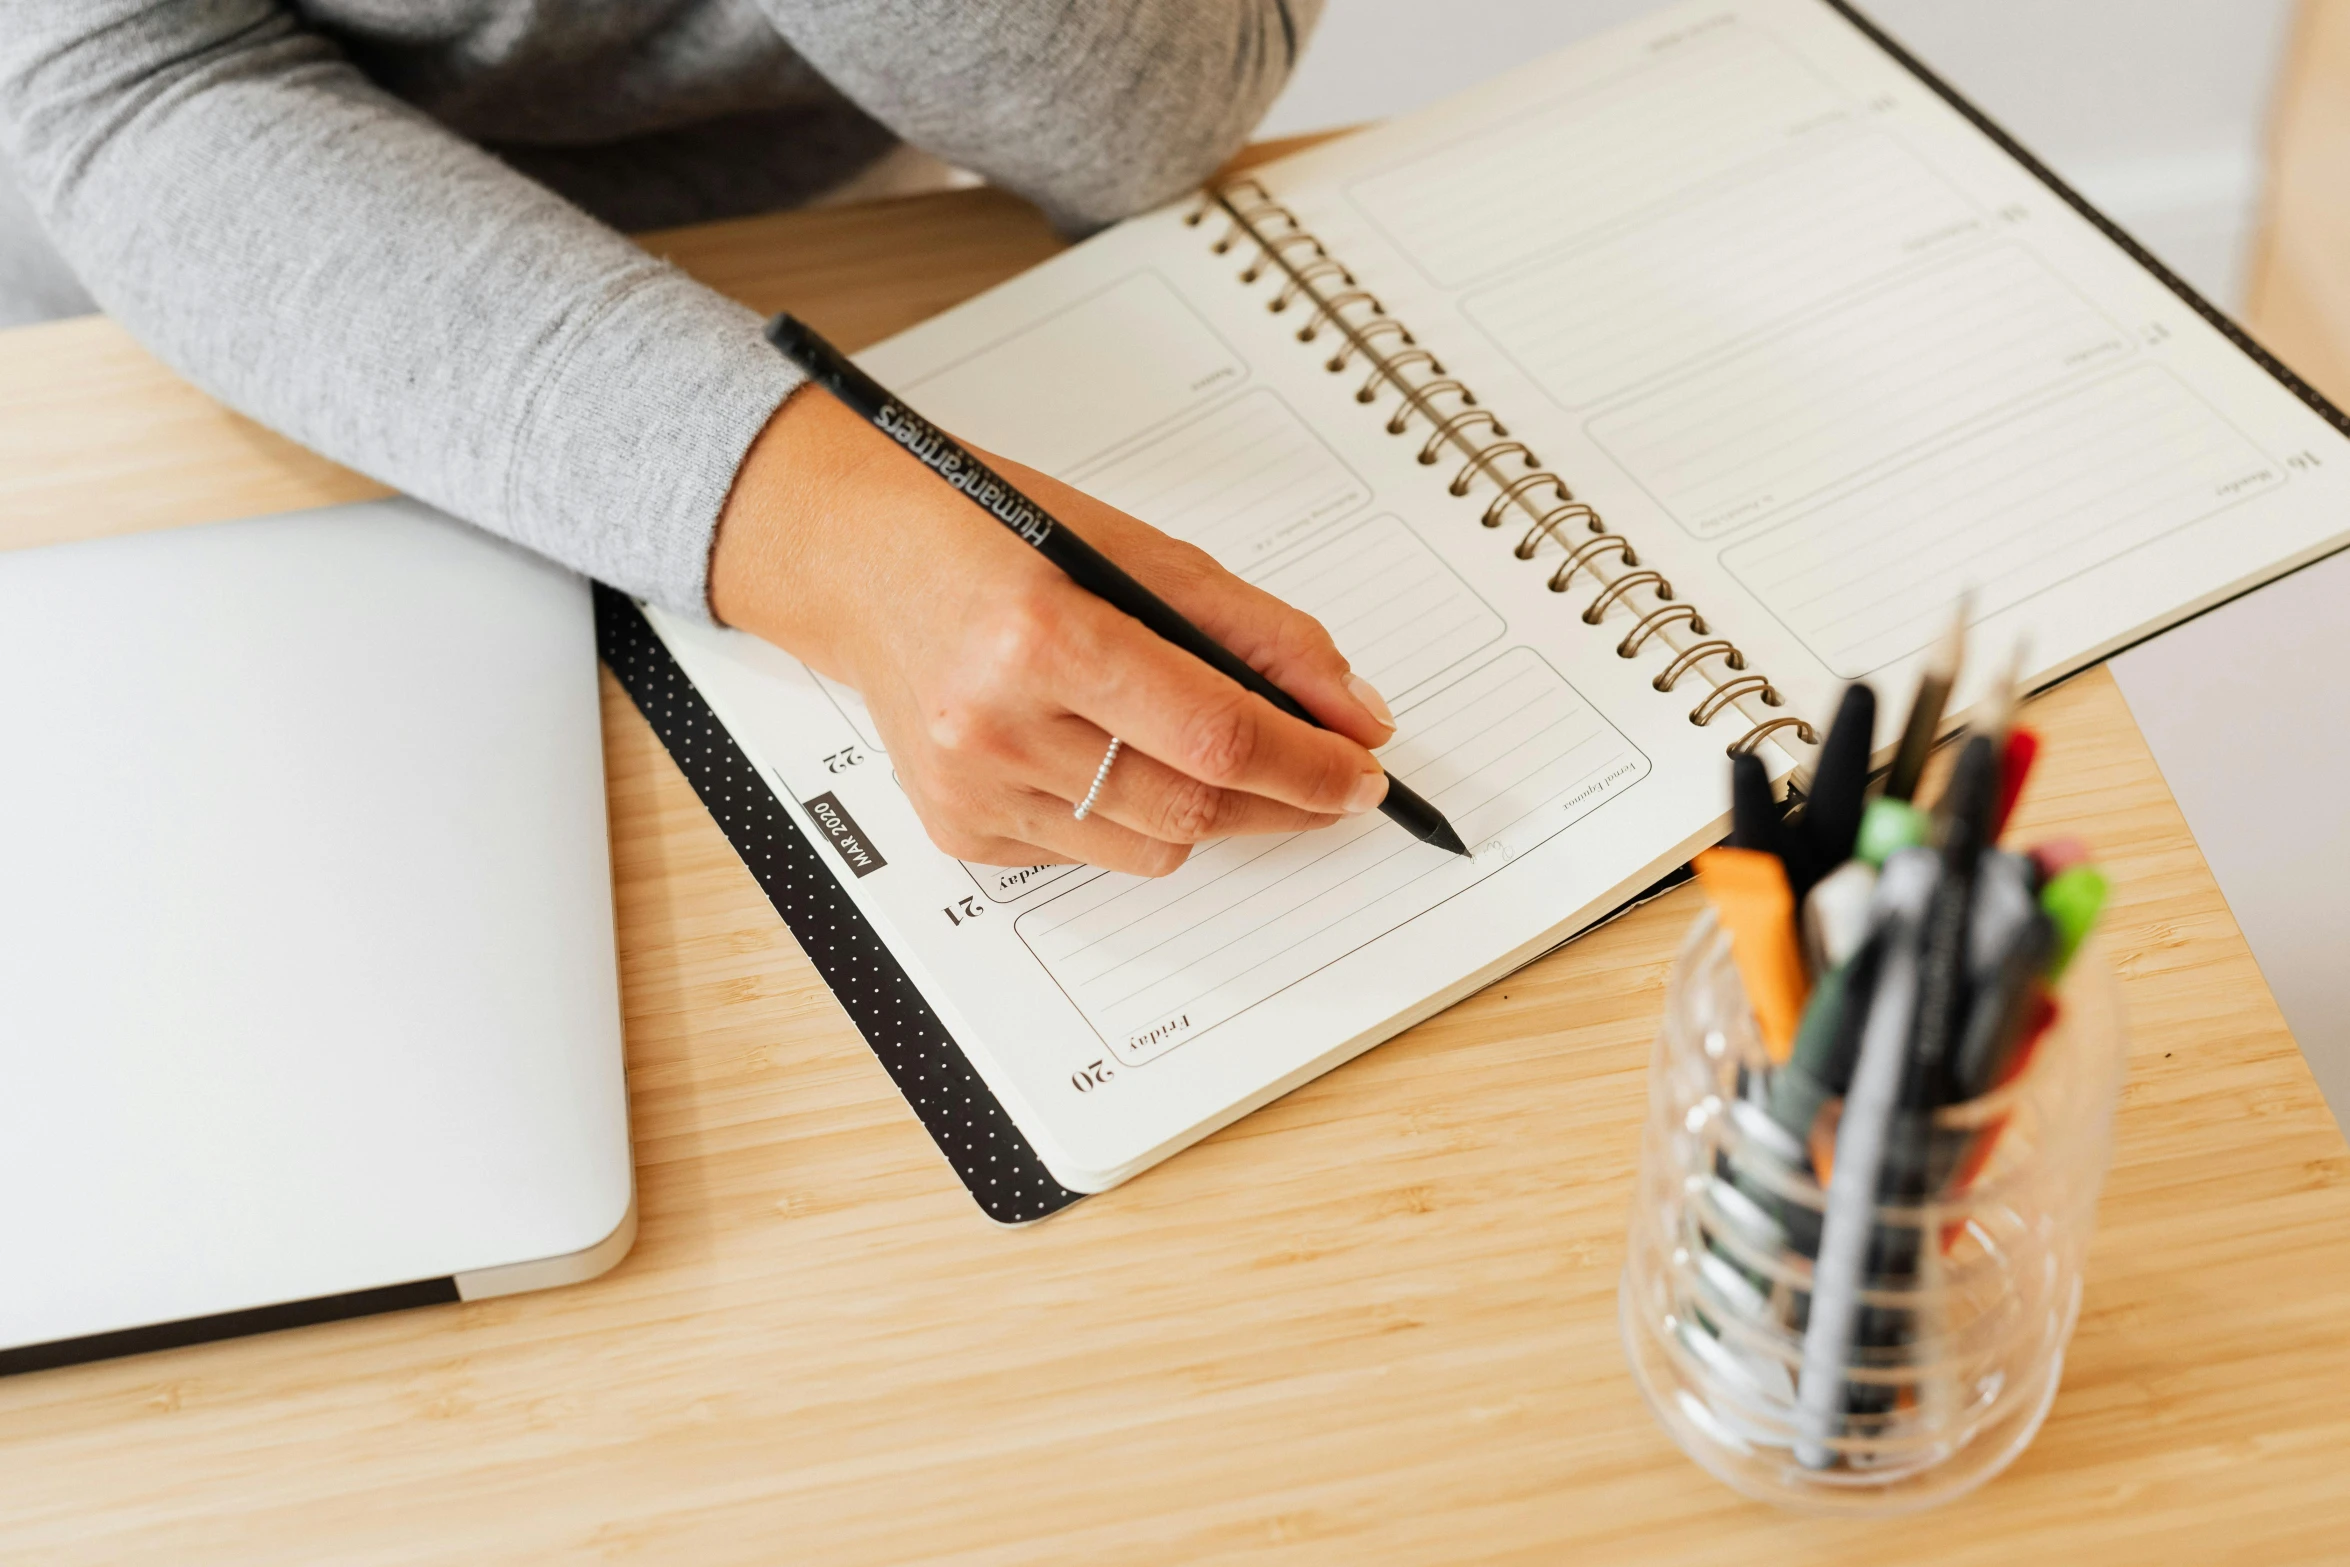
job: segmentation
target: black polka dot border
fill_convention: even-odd
[[[677,664],[637,607],[626,596],[599,584],[594,593],[599,652],[680,768],[963,1184],[988,1216],[1006,1225],[1029,1222],[1062,1209],[1082,1197],[1054,1181],[880,937],[819,858],[810,842]]]

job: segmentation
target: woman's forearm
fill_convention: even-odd
[[[99,301],[202,386],[320,451],[629,590],[694,613],[708,608],[864,691],[900,782],[937,843],[963,857],[1025,865],[1066,857],[1150,875],[1173,870],[1197,842],[1237,832],[1296,832],[1374,808],[1387,784],[1370,748],[1392,736],[1393,722],[1320,625],[1136,519],[1008,461],[1003,471],[1203,630],[1305,702],[1324,728],[1282,712],[1076,586],[872,429],[809,387],[761,340],[756,320],[380,90],[274,0],[0,0],[0,150]],[[1287,72],[1307,0],[1149,0],[1093,6],[1057,0],[762,0],[791,41],[879,120],[1036,198],[1073,226],[1108,219],[1194,182],[1238,142]]]
[[[46,225],[95,297],[162,357],[228,403],[333,458],[614,584],[677,609],[704,611],[712,531],[746,451],[799,378],[760,340],[755,319],[377,87],[279,0],[0,0],[0,146]],[[780,34],[870,114],[914,142],[1035,198],[1072,227],[1105,221],[1179,192],[1235,147],[1285,79],[1320,0],[1147,0],[1085,7],[1056,0],[760,0]]]
[[[741,457],[798,377],[758,338],[758,320],[377,89],[274,0],[152,5],[135,0],[0,0],[0,144],[45,223],[94,295],[160,356],[225,401],[326,455],[626,589],[689,612],[703,610],[711,532]]]

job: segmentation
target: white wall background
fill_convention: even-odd
[[[2295,0],[1858,0],[1865,10],[2126,228],[2226,308],[2239,306],[2262,182],[2268,108],[2288,40]],[[1269,137],[1389,116],[1463,88],[1533,57],[1655,9],[1660,0],[1328,0],[1328,11],[1293,81],[1258,134]]]

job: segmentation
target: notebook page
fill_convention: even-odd
[[[2346,540],[2350,455],[2331,426],[1823,0],[1735,0],[1677,7],[1418,116],[1260,170],[1264,184],[1592,502],[1805,712],[1825,716],[1844,678],[1902,691],[1963,590],[1971,590],[1979,645],[2001,649],[2026,636],[2043,680]],[[1991,677],[1997,657],[1978,660],[1962,709]]]
[[[1605,912],[1718,834],[1723,794],[1720,737],[1693,728],[1597,630],[1583,625],[1478,522],[1480,503],[1448,493],[1449,467],[1424,465],[1295,332],[1176,209],[1130,223],[860,359],[913,406],[974,443],[1031,462],[1208,550],[1231,569],[1320,618],[1399,717],[1384,763],[1451,818],[1478,853],[1468,860],[1427,848],[1375,814],[1315,833],[1208,843],[1176,874],[1152,881],[1077,867],[968,866],[934,850],[893,777],[883,737],[856,693],[756,640],[657,614],[655,626],[931,1001],[1058,1180],[1097,1190],[1442,1006]]]

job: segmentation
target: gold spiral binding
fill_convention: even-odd
[[[1415,343],[1407,328],[1393,318],[1382,316],[1368,323],[1357,333],[1344,336],[1325,368],[1334,375],[1344,371],[1351,355],[1358,347],[1366,349],[1375,336],[1395,334],[1408,351]],[[1375,399],[1375,393],[1368,397],[1358,395],[1358,401],[1370,402]]]
[[[1474,479],[1481,474],[1499,484],[1505,482],[1492,466],[1504,456],[1515,454],[1522,458],[1522,466],[1529,470],[1541,471],[1540,459],[1520,440],[1501,440],[1487,445],[1465,463],[1448,488],[1448,493],[1456,497],[1465,497],[1473,486]]]
[[[1585,518],[1592,534],[1611,537],[1595,509],[1580,501],[1568,501],[1535,518],[1527,533],[1512,552],[1520,560],[1532,560],[1539,551],[1541,543],[1547,539],[1566,546],[1557,536],[1556,530],[1571,518]],[[1627,559],[1627,565],[1637,565],[1637,560]]]
[[[1397,415],[1389,424],[1389,434],[1402,435],[1408,430],[1410,412],[1416,409],[1427,413],[1433,423],[1442,423],[1433,410],[1432,399],[1447,392],[1458,396],[1466,408],[1477,403],[1474,395],[1459,378],[1439,375],[1437,379],[1398,389],[1404,394]]]
[[[1708,639],[1681,653],[1652,680],[1652,687],[1661,693],[1670,693],[1681,678],[1705,658],[1718,655],[1724,658],[1726,666],[1737,671],[1745,667],[1743,655],[1733,644],[1723,639]]]
[[[1553,487],[1555,500],[1565,506],[1578,505],[1567,486],[1551,473],[1539,470],[1512,481],[1501,489],[1480,520],[1487,529],[1499,527],[1506,510],[1524,495],[1546,483]]]
[[[1791,727],[1796,729],[1802,742],[1809,745],[1817,745],[1819,741],[1811,725],[1804,719],[1791,715],[1783,715],[1757,725],[1732,744],[1731,755],[1750,754],[1764,740],[1777,731]]]
[[[1467,452],[1472,460],[1483,455],[1489,448],[1468,448],[1460,439],[1471,427],[1484,426],[1497,438],[1507,438],[1509,431],[1490,410],[1472,405],[1455,412],[1436,424],[1416,460],[1423,466],[1436,465],[1444,445],[1452,444]],[[1403,434],[1400,429],[1390,433]]]
[[[1612,549],[1618,561],[1627,568],[1638,567],[1639,560],[1629,541],[1619,534],[1602,534],[1572,548],[1546,585],[1554,593],[1564,593],[1571,584],[1575,572]],[[1595,567],[1592,575],[1600,577]]]
[[[1619,658],[1630,659],[1635,658],[1647,640],[1668,625],[1677,621],[1686,623],[1693,634],[1702,637],[1710,635],[1710,629],[1695,606],[1684,602],[1667,604],[1641,618],[1632,628],[1616,650]],[[1744,668],[1743,655],[1735,655],[1731,667]]]
[[[1320,256],[1289,272],[1290,280],[1267,307],[1268,314],[1281,314],[1319,277],[1336,276],[1342,283],[1351,286],[1355,280],[1342,264],[1326,256]],[[1301,333],[1301,340],[1307,340]]]
[[[1744,695],[1757,695],[1766,705],[1775,706],[1783,705],[1783,700],[1766,678],[1758,674],[1745,674],[1717,687],[1691,711],[1691,722],[1703,726],[1723,708]]]
[[[1380,385],[1415,363],[1424,363],[1433,375],[1444,375],[1443,367],[1431,352],[1413,345],[1386,356],[1375,356],[1372,372],[1355,395],[1357,402],[1368,404],[1376,401]],[[1403,382],[1396,381],[1399,394],[1409,398],[1410,392]],[[1396,428],[1390,432],[1400,434],[1402,429]],[[1407,332],[1403,341],[1411,342]]]
[[[1241,281],[1252,284],[1262,276],[1263,270],[1273,254],[1299,243],[1311,245],[1317,258],[1315,265],[1327,265],[1337,268],[1337,263],[1329,260],[1319,241],[1312,235],[1299,231],[1278,237],[1270,242],[1269,252],[1264,253],[1241,274]]]
[[[1638,587],[1647,586],[1653,597],[1661,602],[1671,600],[1675,595],[1670,581],[1653,568],[1642,568],[1608,581],[1602,591],[1582,613],[1581,618],[1585,624],[1595,626],[1601,623],[1609,606]],[[1707,719],[1698,722],[1710,722],[1710,713]]]
[[[1643,566],[1634,548],[1520,440],[1338,261],[1292,212],[1254,178],[1242,178],[1208,192],[1183,221],[1194,228],[1219,212],[1228,226],[1210,249],[1222,256],[1246,240],[1255,251],[1239,280],[1252,286],[1273,272],[1283,280],[1267,310],[1279,315],[1303,300],[1313,306],[1297,340],[1311,344],[1327,327],[1341,338],[1323,368],[1341,375],[1358,356],[1369,370],[1355,401],[1376,404],[1387,387],[1398,397],[1386,430],[1400,438],[1418,417],[1430,428],[1417,461],[1433,467],[1449,445],[1463,460],[1447,492],[1465,498],[1483,477],[1497,488],[1481,522],[1495,529],[1513,509],[1529,519],[1529,529],[1513,553],[1531,561],[1546,543],[1558,543],[1567,554],[1547,585],[1564,594],[1578,573],[1588,574],[1599,587],[1579,618],[1596,627],[1619,602],[1636,617],[1615,651],[1626,660],[1639,657],[1652,640],[1673,655],[1650,683],[1667,694],[1687,676],[1702,679],[1710,689],[1690,711],[1690,722],[1703,728],[1733,709],[1750,725],[1726,749],[1739,756],[1790,730],[1803,745],[1818,745],[1819,736],[1809,721],[1791,714],[1759,715],[1744,704],[1781,708],[1785,698],[1728,640],[1714,636],[1696,607],[1675,599],[1673,585],[1655,568]],[[1562,526],[1580,518],[1593,536],[1576,545],[1560,535]],[[1644,609],[1632,596],[1644,590],[1653,603]],[[1497,466],[1513,457],[1521,472]]]

